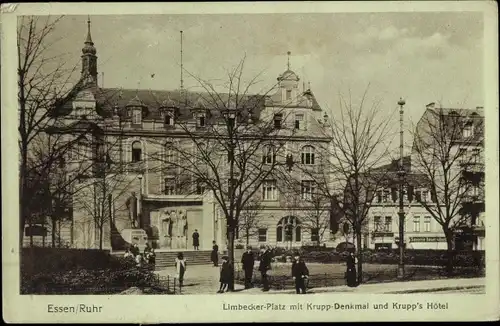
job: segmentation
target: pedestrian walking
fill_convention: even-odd
[[[254,255],[250,246],[247,246],[247,250],[243,254],[241,260],[242,266],[244,273],[245,281],[245,289],[248,289],[253,287],[252,283],[253,271],[254,267],[255,259]]]
[[[358,286],[357,279],[356,264],[357,260],[353,252],[349,252],[349,253],[346,259],[346,272],[345,274],[346,282],[349,287],[354,287]]]
[[[179,252],[175,261],[176,271],[176,278],[178,279],[179,283],[179,287],[182,288],[184,280],[184,277],[186,269],[186,262],[184,259],[183,254],[181,251],[180,254]]]
[[[200,236],[197,229],[196,228],[193,234],[192,233],[193,244],[194,250],[199,250],[199,238]]]
[[[217,267],[218,265],[218,254],[219,248],[215,241],[213,241],[213,246],[211,254],[211,261],[213,262],[213,266]]]
[[[292,277],[295,283],[296,293],[299,294],[305,294],[307,286],[306,285],[309,275],[309,271],[305,263],[298,253],[294,256],[294,260],[292,263]]]
[[[220,286],[219,291],[216,292],[218,293],[223,293],[228,290],[229,284],[232,280],[232,267],[228,257],[228,256],[223,255],[221,259],[222,259],[222,262],[220,270]]]
[[[269,287],[268,272],[271,268],[271,258],[272,260],[270,248],[268,247],[264,250],[262,250],[260,257],[259,270],[261,274],[261,280],[263,288],[262,290],[265,292],[269,291]]]

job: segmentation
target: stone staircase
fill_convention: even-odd
[[[212,264],[211,259],[211,250],[187,251],[181,251],[182,252],[186,261],[187,265],[203,265]],[[156,251],[156,270],[160,270],[164,269],[168,267],[173,267],[179,251]],[[125,252],[113,252],[114,255],[120,255],[122,256]],[[223,253],[219,253],[219,261],[222,254]]]

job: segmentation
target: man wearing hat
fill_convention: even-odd
[[[262,250],[260,257],[259,270],[261,273],[261,279],[263,287],[263,291],[265,292],[269,291],[270,286],[269,288],[268,272],[271,268],[272,253],[271,252],[269,247],[265,247],[267,248]]]
[[[251,246],[247,246],[247,250],[243,254],[241,259],[242,267],[243,271],[244,269],[245,277],[245,289],[248,289],[252,287],[252,281],[253,271],[255,259],[252,250]]]
[[[308,268],[303,260],[300,256],[299,253],[295,253],[294,261],[292,263],[292,275],[294,282],[295,280],[296,293],[299,294],[301,293],[304,294],[306,293],[306,282],[308,278],[309,274]]]

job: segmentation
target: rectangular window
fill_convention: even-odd
[[[377,203],[381,203],[382,201],[382,190],[378,190],[376,193],[376,197]]]
[[[311,228],[311,241],[314,242],[318,242],[319,240],[319,228]]]
[[[478,148],[473,148],[472,151],[471,158],[471,162],[474,163],[480,163],[480,149]]]
[[[237,180],[235,179],[229,179],[228,182],[228,193],[230,193],[234,190],[233,188],[237,186]]]
[[[275,114],[274,117],[274,128],[279,129],[281,128],[282,122],[282,114]]]
[[[136,124],[141,124],[142,113],[140,109],[134,109],[132,112],[132,124],[138,125]]]
[[[315,191],[315,181],[305,180],[301,182],[301,191],[302,199],[307,200],[311,200],[313,195]]]
[[[459,148],[458,154],[458,158],[459,162],[466,162],[467,160],[467,149],[465,148]]]
[[[389,202],[390,196],[390,191],[388,190],[384,190],[383,193],[383,201],[384,203]]]
[[[267,146],[264,148],[263,159],[263,163],[266,164],[274,164],[276,161],[276,156],[275,149],[271,146]]]
[[[424,219],[424,232],[431,232],[431,217],[429,216],[425,216]]]
[[[422,193],[421,198],[422,202],[427,202],[428,200],[429,194],[428,190],[423,190]]]
[[[205,184],[203,182],[199,181],[196,184],[196,193],[199,195],[201,195],[205,193]]]
[[[174,195],[176,192],[176,182],[175,178],[171,177],[167,178],[166,179],[165,177],[164,194],[169,195]]]
[[[387,232],[392,232],[392,217],[390,216],[386,216],[385,218],[384,231]]]
[[[259,228],[258,231],[258,241],[261,242],[267,242],[267,229],[263,228]]]
[[[421,202],[422,198],[422,194],[421,190],[416,190],[415,193],[415,199],[417,202]]]
[[[276,180],[267,180],[263,182],[263,199],[266,200],[277,200],[277,193]]]
[[[420,232],[420,218],[419,216],[415,216],[413,219],[413,232]]]
[[[228,125],[228,129],[233,129],[235,126],[235,118],[231,117],[229,117],[227,121]]]
[[[303,114],[296,114],[295,117],[295,129],[299,129],[299,130],[303,128],[303,124],[304,116]]]
[[[379,232],[382,231],[382,220],[381,216],[375,216],[374,219],[374,230],[375,232]]]
[[[197,126],[200,127],[205,127],[205,116],[202,115],[198,117],[197,124],[198,122]]]
[[[292,90],[286,90],[286,100],[288,101],[292,99]]]

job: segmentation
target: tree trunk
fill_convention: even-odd
[[[442,227],[446,238],[447,246],[447,260],[445,270],[447,274],[447,275],[451,275],[453,273],[454,265],[454,238],[453,240],[454,235],[453,231],[446,227]]]
[[[231,263],[230,265],[232,270],[231,271],[231,279],[227,289],[230,291],[234,291],[234,240],[234,228],[231,222],[230,225],[228,229],[228,254],[229,260]]]
[[[356,239],[356,249],[357,255],[356,253],[357,261],[357,283],[359,284],[363,283],[363,279],[362,260],[363,260],[362,253],[362,243],[361,232],[360,228],[356,227],[355,229]]]
[[[56,246],[56,220],[54,216],[52,216],[51,221],[51,240],[52,248],[55,248]]]
[[[246,231],[246,245],[248,248],[249,244],[249,233],[250,233],[248,229]]]

